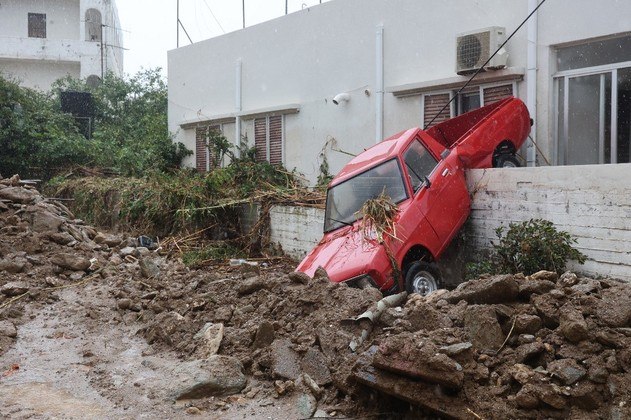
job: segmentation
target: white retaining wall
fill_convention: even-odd
[[[578,241],[575,246],[589,258],[584,265],[570,265],[571,269],[584,274],[617,277],[631,282],[631,164],[613,165],[598,165],[501,169],[472,170],[467,173],[469,191],[473,194],[472,209],[467,228],[467,241],[469,246],[477,250],[490,247],[490,241],[496,239],[495,228],[515,222],[538,218],[550,220],[558,229],[570,232]]]
[[[490,241],[496,239],[495,229],[500,226],[533,218],[542,218],[552,221],[558,229],[570,232],[578,240],[576,247],[589,258],[584,265],[570,265],[571,269],[585,274],[613,277],[631,281],[631,164],[601,165],[473,170],[467,173],[469,188],[473,195],[472,212],[467,225],[467,245],[474,254],[480,254],[479,250],[490,248]],[[276,206],[271,210],[271,241],[280,244],[287,254],[296,258],[302,258],[318,242],[322,235],[324,211],[319,208]]]
[[[280,244],[284,252],[288,255],[301,260],[319,241],[323,235],[324,210],[316,208],[296,206],[275,206],[270,209],[271,243]]]

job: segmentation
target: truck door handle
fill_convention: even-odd
[[[448,168],[445,168],[442,173],[443,178],[444,177],[450,174],[450,172]]]

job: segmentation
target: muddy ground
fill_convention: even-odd
[[[386,299],[375,289],[358,290],[331,283],[321,271],[313,279],[293,273],[294,263],[282,259],[235,267],[224,264],[193,271],[153,244],[142,248],[137,239],[100,232],[75,218],[71,211],[14,178],[0,180],[0,416],[17,418],[182,418],[200,415],[206,418],[306,418],[313,417],[364,418],[595,418],[616,419],[631,418],[631,287],[614,279],[591,279],[545,272],[530,276],[495,276],[465,283],[452,292],[440,291],[428,297],[398,295]]]

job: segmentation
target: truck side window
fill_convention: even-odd
[[[415,140],[408,148],[404,154],[404,159],[414,192],[417,192],[420,188],[423,182],[423,178],[430,175],[430,174],[437,164],[437,161],[420,141]]]

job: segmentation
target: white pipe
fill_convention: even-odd
[[[532,128],[531,137],[536,143],[537,139],[536,133],[537,129],[537,60],[538,28],[538,10],[529,20],[527,26],[527,74],[526,78],[527,96],[527,107],[530,113],[531,117],[535,122]],[[527,166],[536,166],[536,149],[532,141],[528,141],[527,152]],[[528,13],[530,14],[538,5],[538,0],[528,0]]]
[[[376,85],[375,89],[376,93],[375,97],[376,103],[376,114],[375,118],[376,124],[376,136],[375,143],[378,143],[382,141],[384,136],[384,130],[383,126],[384,120],[384,56],[383,33],[384,28],[383,25],[378,25],[376,29]]]
[[[335,96],[332,101],[335,105],[338,105],[343,102],[349,102],[350,100],[350,94],[348,93],[340,93]]]
[[[241,142],[241,118],[239,114],[242,110],[242,62],[239,58],[236,63],[236,75],[235,98],[235,106],[237,114],[235,121],[235,143],[237,147],[237,153],[239,153]]]

